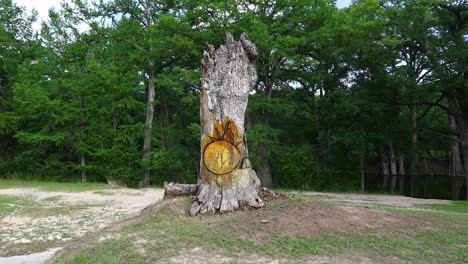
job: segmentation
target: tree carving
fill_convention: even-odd
[[[257,79],[255,67],[252,61],[257,57],[256,46],[250,42],[246,33],[242,34],[239,41],[234,41],[233,36],[227,33],[226,44],[216,49],[210,45],[205,52],[202,61],[201,95],[200,104],[201,128],[201,151],[200,176],[196,198],[191,207],[190,214],[195,215],[199,213],[229,212],[246,207],[260,208],[265,205],[258,193],[260,182],[249,161],[247,144],[244,125],[244,116],[248,100],[249,93],[255,86]]]

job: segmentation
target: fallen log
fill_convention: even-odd
[[[164,182],[164,198],[168,197],[181,196],[192,196],[196,195],[198,189],[198,185],[194,184],[182,184],[171,182],[170,183]]]

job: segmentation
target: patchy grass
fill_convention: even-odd
[[[68,215],[74,212],[87,209],[93,207],[104,207],[104,204],[81,204],[77,205],[71,205],[55,206],[39,205],[29,206],[22,208],[18,210],[18,214],[29,217],[36,218],[43,218],[51,216]]]
[[[14,196],[0,195],[0,219],[18,209],[21,208],[34,205],[36,203],[31,200],[17,196]]]
[[[455,201],[455,202],[448,204],[435,204],[423,205],[420,207],[425,208],[433,209],[435,210],[449,212],[463,213],[468,214],[468,201]]]
[[[355,207],[375,209],[383,210],[391,212],[407,213],[416,215],[440,218],[452,223],[453,222],[468,222],[468,205],[467,201],[460,201],[444,204],[423,204],[412,206],[404,206],[404,207],[393,205],[380,204],[374,201],[371,203],[365,203],[353,201],[342,201],[332,200],[328,197],[319,195],[313,195],[296,193],[289,196],[291,199],[310,202],[317,202],[326,203],[334,205],[352,206]]]
[[[64,183],[60,182],[40,181],[34,181],[12,180],[6,180],[0,179],[0,189],[15,188],[29,187],[34,188],[39,188],[45,191],[55,191],[76,192],[91,191],[96,190],[100,190],[112,188],[119,188],[117,187],[112,187],[107,184],[103,183],[86,183],[76,182]]]
[[[61,195],[55,195],[57,196],[53,196],[43,199],[42,201],[46,202],[53,203],[60,201],[62,197]]]
[[[194,262],[191,257],[205,255],[205,259],[198,259],[195,263],[215,262],[245,262],[245,258],[253,255],[254,263],[270,262],[279,259],[285,262],[305,262],[315,256],[329,256],[329,262],[339,263],[349,258],[361,263],[362,258],[378,263],[417,262],[422,263],[468,263],[468,221],[452,221],[448,218],[417,214],[407,211],[389,211],[378,208],[357,207],[326,203],[321,201],[289,200],[281,200],[270,202],[264,210],[244,211],[231,214],[188,217],[185,212],[190,205],[190,198],[178,198],[166,201],[152,216],[141,221],[137,221],[119,231],[119,237],[114,230],[108,232],[114,235],[112,239],[98,240],[103,234],[86,241],[73,243],[50,263],[145,263],[164,262]],[[265,224],[259,222],[266,219],[270,221]],[[218,255],[218,260],[212,258]]]
[[[93,264],[97,263],[106,264],[116,264],[139,263],[144,263],[144,257],[135,250],[132,246],[130,239],[126,238],[127,239],[115,240],[106,240],[98,244],[107,250],[103,251],[99,248],[90,249],[86,253],[82,254],[77,254],[72,257],[73,258],[63,259],[57,262],[62,263],[68,263]]]

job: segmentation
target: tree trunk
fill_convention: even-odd
[[[465,189],[465,195],[464,199],[468,201],[468,95],[466,99],[466,107],[465,111],[462,112],[462,121],[458,129],[460,134],[459,138],[461,142],[461,149],[462,151],[461,156],[463,159],[463,173],[465,177],[465,183],[464,181]]]
[[[428,177],[432,175],[432,173],[430,169],[429,169],[427,157],[427,153],[425,152],[423,153],[424,171],[424,198],[428,198],[427,190],[428,186]]]
[[[398,171],[399,177],[399,190],[400,194],[403,194],[404,190],[405,171],[404,168],[404,156],[402,155],[400,155],[399,162],[399,173]]]
[[[150,63],[148,73],[149,77],[148,84],[147,110],[146,116],[143,148],[143,155],[142,159],[144,168],[143,184],[144,188],[149,186],[150,172],[149,165],[151,144],[152,134],[152,128],[154,116],[154,105],[155,91],[154,80],[155,74],[154,67]]]
[[[265,205],[258,193],[260,181],[250,164],[244,127],[244,116],[248,100],[249,93],[256,83],[257,77],[255,66],[251,61],[257,57],[256,48],[248,39],[245,33],[241,35],[240,41],[234,41],[231,34],[227,34],[226,44],[214,49],[211,45],[204,53],[201,70],[202,70],[200,107],[201,131],[201,164],[200,173],[201,177],[196,198],[190,209],[190,215],[194,216],[199,213],[213,213],[218,212],[223,213],[246,207],[260,208]]]
[[[390,166],[391,172],[390,189],[391,193],[394,193],[396,188],[397,179],[398,175],[396,162],[393,145],[393,142],[390,142]]]
[[[458,200],[460,197],[460,187],[457,181],[457,176],[463,175],[463,168],[461,160],[460,151],[460,147],[457,136],[456,137],[457,129],[456,122],[453,116],[449,112],[448,116],[449,122],[449,128],[453,134],[450,136],[451,138],[449,150],[449,174],[451,182],[451,190],[452,200]],[[455,109],[449,99],[449,108],[452,112]]]
[[[82,93],[80,96],[80,141],[83,142],[85,126],[85,116],[84,109],[85,105],[84,96]],[[80,157],[81,177],[81,182],[87,182],[87,177],[85,168],[86,164],[84,152],[80,150]]]
[[[272,176],[270,163],[267,157],[264,160],[264,165],[262,169],[260,171],[260,177],[262,185],[263,186],[269,188],[271,188],[273,185],[273,181]]]
[[[411,180],[410,189],[411,187],[411,195],[409,196],[413,197],[414,195],[415,180],[416,170],[418,160],[417,147],[417,143],[418,139],[417,134],[417,112],[416,105],[412,105],[411,110],[411,118],[413,129],[411,141],[411,162],[410,166]]]
[[[387,151],[386,151],[384,146],[381,146],[381,160],[382,166],[383,184],[383,190],[384,192],[389,190],[389,161]]]
[[[268,152],[272,151],[268,148],[264,148],[262,155],[262,161],[263,167],[259,170],[259,174],[262,184],[262,186],[269,188],[273,187],[273,181],[272,177],[270,161],[269,162],[270,153]],[[267,129],[271,128],[270,127],[271,113],[271,100],[273,87],[273,83],[271,81],[267,81],[265,87],[266,96],[267,100],[267,110],[265,114],[265,125]],[[269,130],[266,131],[269,133]]]
[[[465,136],[463,140],[462,141],[463,158],[465,182],[465,200],[468,200],[468,136]],[[467,129],[465,133],[468,133],[468,131]],[[467,121],[468,123],[468,120]]]
[[[453,173],[454,178],[452,182],[455,193],[454,195],[459,196],[456,198],[461,198],[458,192],[460,189],[456,180],[456,174],[460,173],[459,176],[465,176],[466,197],[464,198],[468,200],[468,92],[466,95],[466,104],[460,104],[460,100],[450,95],[447,97],[449,109],[449,118],[453,118],[454,123],[449,122],[450,128],[455,128],[458,133],[458,136],[453,138],[451,145],[451,162],[450,166],[452,166],[450,173]],[[463,99],[465,97],[462,93],[459,97]],[[457,148],[456,146],[460,146],[462,148]]]
[[[86,166],[85,157],[83,152],[81,152],[80,154],[80,158],[81,174],[81,182],[87,182],[87,178],[86,171],[84,168]]]
[[[361,154],[360,163],[361,176],[360,174],[361,191],[364,192],[365,190],[365,166],[364,168],[365,162],[365,155],[363,151]]]

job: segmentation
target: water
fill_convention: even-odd
[[[7,257],[0,257],[0,264],[41,264],[43,263],[50,258],[58,251],[62,249],[63,248],[60,247],[56,248],[51,248],[46,251],[38,253],[36,253],[28,255],[17,256]]]

